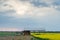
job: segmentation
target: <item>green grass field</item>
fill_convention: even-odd
[[[30,40],[30,38],[31,40],[30,35],[23,35],[23,33],[21,32],[0,32],[0,40]]]
[[[15,32],[0,32],[0,36],[14,36],[18,34]]]
[[[60,33],[31,33],[31,38],[32,36],[31,40],[60,40]],[[15,35],[20,34],[20,32],[16,33],[18,32],[0,32],[0,37],[4,36],[2,37],[7,36],[17,36]],[[20,35],[19,36],[20,38]]]

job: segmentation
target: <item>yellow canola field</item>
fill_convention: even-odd
[[[60,33],[32,33],[30,34],[36,37],[43,38],[47,38],[51,40],[60,40]]]

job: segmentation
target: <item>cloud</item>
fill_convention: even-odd
[[[54,2],[54,0],[40,0],[43,2],[49,3],[50,4]]]
[[[38,27],[38,28],[42,27],[48,29],[46,30],[51,30],[50,27],[53,28],[58,27],[59,29],[60,23],[60,1],[58,0],[0,0],[0,27],[7,27],[5,28],[9,27],[13,27],[20,28],[20,27],[28,29],[32,29]]]
[[[32,6],[28,3],[18,2],[20,1],[14,0],[7,0],[5,4],[5,0],[4,2],[3,0],[4,4],[2,5],[0,5],[1,7],[0,6],[0,11],[3,11],[14,10],[16,11],[15,15],[20,15],[18,16],[24,15],[26,11],[28,11],[31,7]]]
[[[15,28],[14,28],[0,28],[0,31],[23,31],[22,27],[21,29]]]
[[[48,15],[55,15],[56,13],[60,13],[58,10],[55,10],[58,9],[58,6],[57,5],[54,6],[53,3],[56,2],[56,0],[54,1],[54,0],[7,0],[6,1],[4,0],[3,1],[1,0],[1,2],[0,3],[2,4],[0,5],[0,12],[4,12],[6,16],[7,15],[8,16],[16,17],[19,18],[22,17],[25,18],[25,17],[44,17],[44,16],[48,16]],[[38,7],[37,6],[34,6],[34,5],[43,5]],[[38,4],[36,4],[37,2]],[[33,4],[35,4],[33,5]],[[13,11],[12,10],[13,10]],[[10,12],[11,11],[11,12]],[[0,14],[1,14],[1,13]]]

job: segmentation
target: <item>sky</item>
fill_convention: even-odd
[[[42,29],[48,31],[60,31],[60,0],[0,0],[0,29],[3,28],[3,29],[6,28],[8,29],[11,28],[9,29],[14,28],[15,31],[15,29],[19,29],[32,30],[41,30]]]

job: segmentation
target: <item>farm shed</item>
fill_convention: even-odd
[[[30,35],[30,31],[28,30],[24,30],[23,33],[23,35]]]

